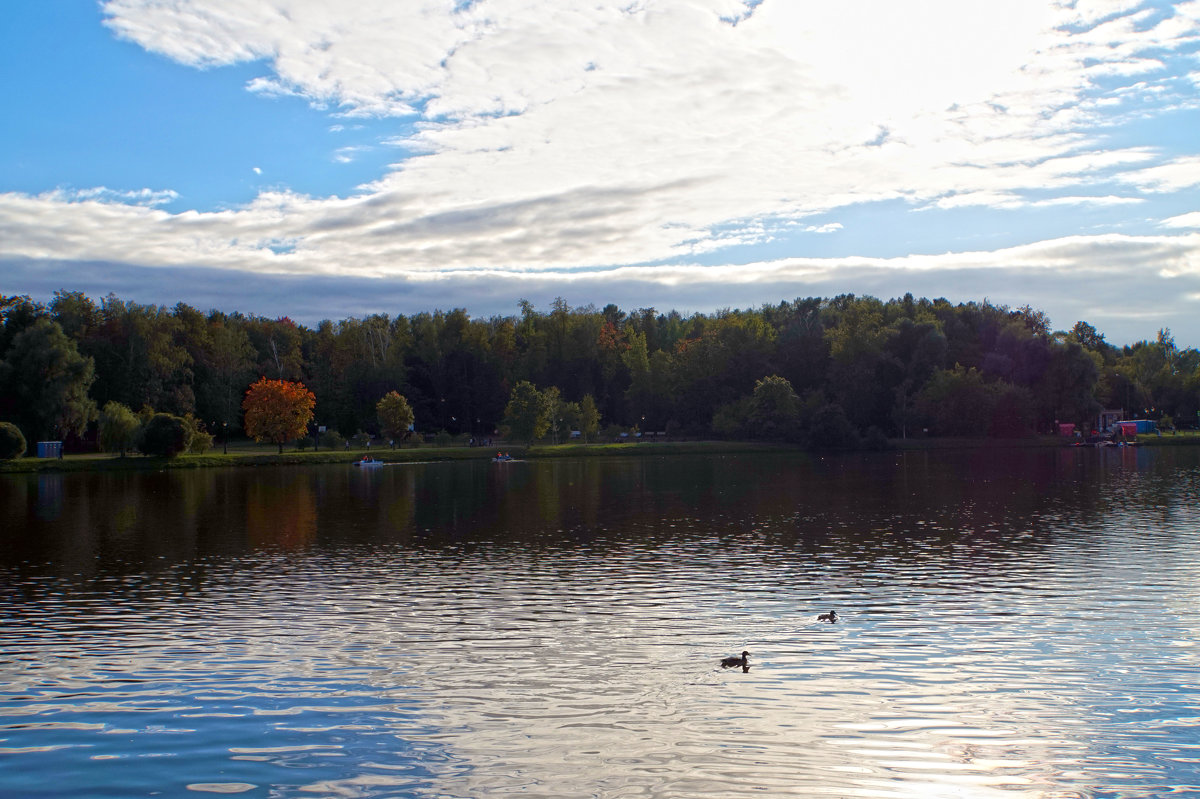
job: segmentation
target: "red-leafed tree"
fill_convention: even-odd
[[[244,427],[247,433],[257,441],[270,441],[277,444],[281,454],[284,443],[306,435],[308,425],[313,418],[316,397],[302,383],[282,380],[269,380],[264,377],[250,387],[242,403],[244,414]]]

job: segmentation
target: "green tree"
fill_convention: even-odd
[[[80,355],[74,342],[67,337],[58,323],[43,317],[16,335],[0,365],[0,408],[19,422],[28,440],[37,440],[67,432],[81,434],[96,416],[96,405],[87,394],[95,378],[94,361]]]
[[[753,437],[755,433],[750,421],[751,409],[751,396],[743,396],[738,399],[720,406],[714,412],[711,424],[712,430],[720,436],[728,438]]]
[[[836,450],[857,449],[862,443],[858,432],[848,418],[840,405],[831,403],[817,409],[810,420],[809,437],[809,445],[818,450],[832,449]]]
[[[208,370],[210,382],[202,388],[202,394],[207,401],[207,407],[215,412],[215,418],[226,425],[237,424],[240,398],[245,387],[253,378],[254,360],[256,353],[245,330],[228,319],[212,327],[207,346],[202,355],[204,365]]]
[[[195,410],[193,358],[184,343],[186,332],[180,319],[165,308],[126,302],[110,295],[102,301],[98,333],[87,338],[85,353],[95,359],[99,376],[94,391],[101,402],[116,400],[132,408],[146,405],[165,412],[183,414]]]
[[[413,410],[404,396],[395,391],[391,391],[379,400],[376,406],[377,416],[383,435],[391,440],[406,438],[415,419]]]
[[[992,407],[992,396],[980,372],[974,368],[965,368],[960,364],[956,364],[954,370],[937,370],[923,389],[917,401],[917,411],[926,420],[935,434],[944,436],[981,437],[985,436],[990,426]]]
[[[531,445],[534,440],[545,435],[549,427],[549,409],[544,396],[532,383],[522,380],[513,387],[508,404],[505,409],[505,423],[509,428],[512,436]]]
[[[46,309],[39,303],[33,301],[27,296],[7,296],[0,294],[0,358],[3,358],[16,336],[34,324],[37,320],[46,316]]]
[[[581,425],[582,411],[580,402],[563,402],[562,407],[563,437],[564,441],[568,439],[574,431],[578,431]]]
[[[548,428],[552,438],[552,443],[558,445],[565,430],[569,429],[568,411],[565,403],[557,386],[550,386],[542,392]]]
[[[584,442],[587,443],[597,436],[600,426],[600,415],[595,400],[591,394],[584,396],[579,405],[580,409],[579,418],[579,429]]]
[[[790,437],[796,427],[800,401],[789,381],[777,375],[772,375],[757,381],[751,399],[749,410],[749,420],[756,430],[756,435],[764,437]]]
[[[1032,392],[1022,386],[1015,386],[1003,380],[988,381],[974,368],[965,369],[959,364],[952,370],[941,370],[936,372],[922,391],[917,403],[918,412],[928,419],[934,432],[939,435],[973,437],[1019,437],[1032,433],[1035,414],[1035,403]]]
[[[1100,374],[1093,354],[1075,342],[1055,343],[1051,351],[1050,358],[1038,382],[1033,388],[1042,412],[1043,426],[1055,422],[1069,422],[1085,425],[1094,418],[1101,408],[1096,396]]]
[[[102,450],[110,452],[119,452],[124,458],[128,450],[134,447],[140,424],[138,417],[125,405],[111,400],[106,403],[99,416],[99,442]]]

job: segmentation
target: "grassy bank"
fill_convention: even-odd
[[[386,462],[403,463],[463,460],[488,460],[498,451],[508,452],[516,458],[529,459],[630,456],[643,457],[696,454],[723,454],[788,451],[796,449],[787,445],[761,442],[722,441],[686,441],[682,442],[541,445],[527,448],[522,446],[478,447],[438,447],[426,446],[391,450],[385,448],[309,451],[287,450],[280,455],[275,446],[244,443],[230,446],[227,454],[217,451],[201,454],[186,454],[170,459],[132,455],[123,458],[107,454],[75,454],[59,459],[24,458],[12,461],[0,461],[0,473],[72,472],[79,471],[154,471],[166,469],[333,464],[349,464],[367,455]],[[1069,446],[1072,440],[1059,437],[1044,436],[1024,439],[983,439],[927,438],[891,441],[892,448],[900,450],[994,449]],[[1186,432],[1173,435],[1140,435],[1137,443],[1146,446],[1175,446],[1200,445],[1200,432]]]
[[[658,442],[599,444],[568,444],[549,446],[535,446],[528,449],[524,457],[533,459],[552,458],[622,456],[658,456],[688,454],[711,454],[761,452],[795,450],[791,446],[761,442],[715,441],[688,441],[684,442]]]
[[[1038,436],[1026,438],[918,438],[902,440],[893,440],[889,442],[894,449],[906,450],[992,449],[1033,448],[1053,448],[1067,446],[1072,442],[1064,438],[1052,436]]]
[[[388,463],[408,463],[438,461],[473,461],[492,458],[500,450],[519,458],[674,455],[687,452],[742,452],[780,449],[774,445],[728,441],[686,441],[672,444],[564,444],[556,446],[501,446],[497,447],[465,446],[420,446],[394,450],[377,447],[366,449],[304,451],[290,450],[278,451],[276,446],[252,444],[230,445],[228,453],[213,451],[198,455],[182,455],[172,458],[161,458],[132,455],[123,457],[98,453],[86,455],[68,455],[63,458],[20,458],[15,461],[0,461],[0,473],[33,473],[39,471],[153,471],[164,469],[205,469],[219,467],[259,467],[263,465],[310,465],[322,463],[352,463],[366,455]]]
[[[275,447],[265,451],[231,448],[229,453],[213,452],[202,454],[186,454],[171,458],[148,457],[139,455],[130,455],[124,458],[105,454],[69,455],[61,459],[22,458],[14,461],[0,462],[0,473],[94,471],[108,471],[180,469],[225,467],[308,465],[355,462],[367,454],[376,459],[391,462],[421,462],[488,458],[493,453],[477,448],[420,448],[391,450],[309,451],[287,450],[280,455]]]
[[[1138,445],[1155,446],[1177,446],[1200,445],[1200,431],[1180,431],[1175,433],[1164,433],[1160,436],[1152,434],[1138,434],[1137,439]]]
[[[687,454],[713,454],[787,450],[784,446],[759,442],[696,441],[696,442],[597,444],[572,444],[525,447],[521,446],[479,447],[423,447],[396,449],[377,448],[342,451],[307,451],[287,450],[280,455],[274,446],[248,445],[231,446],[228,454],[217,451],[201,454],[184,454],[171,459],[133,455],[124,457],[102,454],[68,455],[62,459],[25,458],[0,463],[0,473],[64,472],[83,471],[126,471],[226,467],[349,464],[366,455],[385,462],[402,463],[461,460],[489,460],[499,451],[507,452],[515,458],[528,459],[624,456],[642,457]]]

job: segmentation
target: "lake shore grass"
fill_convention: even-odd
[[[30,457],[0,462],[0,473],[74,472],[79,471],[155,471],[169,469],[217,468],[331,464],[350,464],[366,456],[390,463],[434,462],[460,460],[490,460],[499,450],[525,460],[591,457],[658,457],[662,456],[804,451],[792,445],[768,442],[703,440],[695,441],[538,445],[532,446],[452,447],[422,446],[393,449],[376,447],[345,450],[304,450],[288,449],[280,454],[275,446],[250,442],[230,443],[228,453],[214,450],[203,454],[184,454],[170,459],[137,455],[119,456],[106,453],[70,454],[61,459],[41,459]],[[889,442],[892,449],[905,451],[922,450],[991,449],[1070,446],[1073,440],[1049,435],[1030,438],[1008,439],[917,438]],[[1188,431],[1172,435],[1140,435],[1137,444],[1145,446],[1177,446],[1200,445],[1200,432]]]
[[[712,454],[795,450],[790,446],[761,442],[696,441],[686,442],[539,445],[531,447],[506,445],[490,447],[450,447],[424,446],[393,449],[376,447],[366,449],[303,451],[288,448],[281,454],[274,445],[239,444],[230,446],[228,454],[215,450],[202,454],[182,454],[173,458],[151,457],[131,454],[125,457],[104,453],[69,454],[60,459],[42,459],[27,457],[10,461],[0,461],[0,473],[99,471],[154,471],[169,469],[337,464],[350,464],[366,456],[389,463],[437,462],[459,460],[490,460],[499,452],[510,454],[515,459],[630,456],[637,457],[688,454]]]

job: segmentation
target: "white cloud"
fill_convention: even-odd
[[[1200,229],[1200,211],[1183,214],[1166,219],[1161,222],[1161,226],[1171,228],[1189,228]]]
[[[1200,154],[1175,159],[1165,163],[1120,175],[1119,180],[1133,185],[1143,191],[1154,193],[1174,192],[1200,186]]]
[[[1200,31],[1186,7],[1156,20],[1139,11],[1140,3],[948,0],[913,6],[857,1],[818,5],[766,0],[750,16],[737,0],[669,0],[640,4],[609,0],[582,5],[539,0],[494,0],[466,5],[450,0],[361,0],[336,7],[320,0],[109,0],[106,23],[122,36],[184,63],[202,65],[265,59],[274,73],[253,83],[253,90],[298,94],[349,115],[424,115],[415,135],[386,142],[414,153],[352,200],[289,198],[285,215],[276,217],[273,196],[238,212],[156,222],[158,237],[199,225],[241,242],[240,229],[280,224],[279,235],[298,242],[295,256],[355,270],[471,268],[492,265],[537,270],[665,260],[766,241],[777,224],[862,203],[896,199],[940,209],[1135,202],[1095,187],[1114,178],[1147,193],[1196,185],[1188,159],[1167,163],[1149,147],[1104,150],[1091,130],[1106,96],[1149,97],[1156,88],[1140,79]],[[348,163],[360,150],[346,147],[333,158]],[[181,233],[181,256],[194,241]]]
[[[170,190],[154,190],[147,188],[129,191],[120,191],[101,186],[84,189],[71,189],[61,188],[40,195],[39,199],[55,203],[85,203],[89,202],[108,203],[123,203],[136,206],[149,207],[167,204],[179,198],[177,192]]]
[[[1063,196],[1045,200],[1040,200],[1029,203],[1034,207],[1050,207],[1083,205],[1100,206],[1116,206],[1138,204],[1144,203],[1146,199],[1135,197],[1124,197],[1111,195],[1099,196]]]
[[[856,268],[911,271],[1021,269],[1054,270],[1060,274],[1110,272],[1132,277],[1142,274],[1200,277],[1200,232],[1157,236],[1100,235],[1064,237],[1001,249],[889,257],[796,258],[720,265],[629,265],[577,270],[585,252],[545,253],[546,261],[559,264],[532,269],[522,262],[505,263],[488,255],[493,227],[509,235],[528,227],[527,220],[547,215],[563,227],[589,225],[588,218],[567,219],[581,209],[598,205],[597,218],[610,219],[618,210],[608,206],[621,197],[598,194],[548,203],[548,208],[518,204],[484,213],[469,209],[432,218],[419,216],[420,196],[409,197],[407,207],[418,222],[397,222],[391,215],[399,199],[383,205],[373,196],[328,201],[284,193],[265,193],[248,209],[206,214],[191,212],[172,214],[153,208],[84,198],[65,204],[58,195],[34,196],[0,193],[0,241],[5,242],[3,256],[84,262],[98,260],[166,268],[188,266],[295,275],[348,275],[435,281],[449,274],[493,275],[515,280],[539,275],[572,282],[634,277],[645,282],[775,281]],[[740,242],[771,237],[769,229],[745,227],[725,234]],[[573,246],[565,239],[542,240],[535,232],[519,246],[530,249]],[[1194,212],[1167,221],[1174,227],[1188,227],[1197,223]],[[813,232],[832,232],[837,223],[806,228]]]
[[[351,163],[355,161],[358,156],[373,149],[372,147],[364,145],[352,145],[339,148],[333,153],[333,160],[338,163]]]

